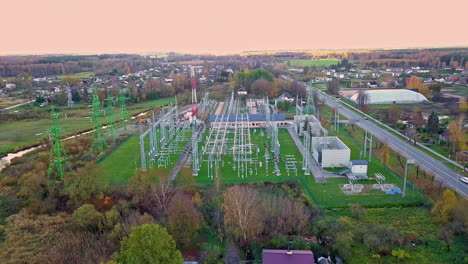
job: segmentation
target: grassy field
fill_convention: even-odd
[[[0,97],[0,109],[1,109],[18,104],[28,101],[28,99],[21,99],[13,97]]]
[[[103,158],[99,163],[108,178],[110,184],[125,184],[134,174],[135,169],[141,168],[141,157],[140,153],[139,136],[135,135],[129,138],[118,147]],[[179,157],[180,155],[180,150],[179,152],[170,155],[170,160],[168,164],[167,169],[171,169]],[[188,139],[191,135],[191,131],[185,131],[185,140],[178,142],[178,150],[182,149],[188,143]],[[147,159],[147,168],[157,167],[157,163],[151,164]],[[149,137],[146,137],[145,148],[147,151],[149,148]],[[168,170],[163,171],[168,172]]]
[[[49,108],[41,108],[32,105],[28,105],[14,109],[20,111],[39,111],[40,117],[35,119],[0,123],[0,156],[5,153],[12,152],[14,149],[40,142],[43,139],[48,137],[46,133],[50,128],[50,117],[48,113]],[[91,108],[83,104],[79,104],[70,109],[63,107],[57,108],[61,112],[60,119],[60,124],[63,128],[62,133],[64,135],[85,129],[92,128],[90,117],[91,113]],[[130,114],[138,113],[154,107],[168,104],[174,102],[174,98],[165,98],[156,100],[127,106]]]
[[[71,76],[83,79],[92,78],[90,77],[94,76],[94,74],[93,72],[82,72],[78,73],[70,75],[57,75],[57,78],[61,79],[66,76]]]
[[[364,226],[377,223],[394,229],[401,236],[413,237],[421,242],[420,244],[407,244],[400,247],[410,254],[410,258],[404,261],[404,263],[466,263],[465,253],[468,249],[468,243],[467,239],[458,237],[453,243],[451,252],[447,252],[444,243],[438,239],[438,227],[433,221],[428,209],[420,207],[409,207],[407,208],[396,207],[392,208],[370,208],[366,210],[367,212],[359,222],[360,225]],[[391,256],[383,256],[381,262],[377,262],[372,257],[373,252],[363,243],[356,239],[352,248],[352,258],[348,263],[397,263],[395,258]],[[341,209],[330,209],[325,212],[328,218],[338,218],[342,216],[352,217],[351,211],[347,208]]]
[[[443,92],[446,93],[462,96],[468,97],[468,86],[464,86],[460,85],[458,86],[454,86],[448,87],[443,89]]]
[[[304,66],[313,67],[328,67],[340,63],[340,60],[334,59],[301,59],[297,60],[291,60],[284,63],[289,63],[289,65],[293,66],[306,67]]]
[[[270,149],[271,143],[271,139],[266,137],[266,131],[264,132],[264,136],[261,136],[260,129],[251,129],[251,140],[254,145],[252,148],[253,150],[253,158],[262,163],[257,168],[252,170],[252,174],[248,173],[247,177],[243,178],[238,175],[237,164],[234,163],[232,155],[225,155],[223,162],[220,163],[219,175],[222,183],[254,182],[263,181],[270,181],[277,182],[304,176],[302,170],[300,170],[301,164],[301,157],[296,148],[288,132],[285,130],[280,129],[278,135],[280,143],[281,160],[279,165],[281,172],[280,177],[273,173],[274,169],[272,153],[270,153],[270,158],[268,162],[268,173],[265,168],[265,151]],[[205,184],[214,183],[213,179],[208,178],[208,162],[202,162],[200,168],[199,175],[196,179],[197,183]],[[285,160],[286,155],[293,155],[297,163],[296,167],[298,168],[297,175],[291,171],[289,176],[287,173]],[[204,145],[204,142],[200,142],[200,147]],[[234,164],[237,168],[234,169]]]

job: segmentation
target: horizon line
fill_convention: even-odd
[[[322,48],[300,49],[276,49],[254,50],[246,50],[239,52],[214,53],[182,51],[156,51],[134,52],[60,52],[25,53],[6,53],[4,54],[0,53],[0,57],[17,56],[43,56],[48,55],[52,56],[63,55],[79,56],[88,55],[106,55],[104,54],[113,55],[121,54],[132,55],[138,55],[142,56],[147,55],[162,54],[175,53],[181,55],[199,55],[222,56],[242,55],[248,53],[270,53],[287,52],[296,53],[314,51],[331,51],[329,52],[338,51],[373,51],[396,50],[409,50],[414,49],[418,50],[425,49],[439,49],[443,48],[448,49],[464,49],[468,48],[468,45],[465,46],[461,45],[441,45],[439,46],[423,46],[393,47],[371,48]]]

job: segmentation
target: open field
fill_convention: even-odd
[[[468,97],[468,86],[461,86],[463,85],[455,86],[456,85],[449,87],[443,89],[442,92],[455,95]]]
[[[49,113],[50,108],[41,108],[32,105],[28,105],[14,109],[20,111],[38,111],[40,116],[34,119],[28,120],[5,122],[0,123],[0,155],[13,151],[14,149],[40,142],[42,139],[47,138],[47,132],[51,125]],[[90,116],[91,114],[91,108],[83,104],[79,104],[70,109],[63,107],[57,108],[61,112],[60,119],[60,124],[63,128],[62,135],[70,134],[82,130],[92,128]],[[165,105],[174,102],[174,98],[165,98],[128,106],[129,115],[144,111],[153,107]],[[117,108],[115,113],[117,116]]]
[[[18,104],[28,101],[28,99],[22,99],[14,97],[0,97],[0,110],[5,108],[8,107]]]
[[[304,66],[312,67],[328,67],[340,63],[340,60],[334,59],[301,59],[297,60],[291,60],[284,63],[290,63],[291,67],[292,66],[306,67]]]
[[[372,225],[378,223],[387,227],[394,228],[398,235],[412,238],[419,242],[415,244],[409,243],[405,244],[400,247],[409,253],[411,257],[403,263],[464,263],[465,253],[467,249],[468,242],[466,238],[457,237],[454,242],[449,253],[447,252],[445,246],[442,241],[438,239],[438,227],[433,221],[428,209],[421,207],[394,207],[392,208],[370,208],[365,211],[367,212],[359,221],[359,225],[364,226]],[[356,238],[352,251],[353,258],[348,263],[379,263],[372,256],[371,250],[367,246]],[[338,218],[342,216],[352,217],[351,209],[347,208],[341,209],[330,209],[326,211],[327,218]],[[383,256],[380,263],[392,263],[392,256]],[[459,262],[452,262],[456,259]]]
[[[78,73],[69,75],[58,75],[57,78],[61,79],[66,76],[70,76],[79,78],[84,79],[90,78],[95,75],[94,74],[93,72],[82,72]]]

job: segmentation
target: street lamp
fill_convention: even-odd
[[[407,158],[406,162],[405,171],[404,184],[403,188],[403,192],[402,197],[405,197],[406,193],[407,176],[408,164],[414,164],[414,160],[410,159]]]

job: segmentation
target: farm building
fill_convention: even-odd
[[[276,250],[270,249],[264,249],[262,253],[262,264],[282,264],[286,263],[291,264],[315,264],[313,252],[309,250],[294,250],[274,249]]]
[[[312,137],[312,154],[314,158],[321,167],[348,167],[350,163],[350,149],[337,137]]]
[[[401,104],[422,103],[428,101],[425,96],[417,92],[405,89],[384,89],[382,90],[368,90],[364,93],[367,95],[367,104]],[[351,100],[357,103],[358,101],[358,92],[350,97],[350,101]]]
[[[240,126],[247,126],[247,124],[249,128],[263,128],[267,126],[267,121],[266,123],[267,115],[265,114],[240,114],[238,115],[233,114],[229,115],[210,115],[210,121],[211,127],[227,127],[227,129],[233,129]],[[286,124],[285,113],[281,113],[277,114],[270,114],[271,121],[276,123],[279,126],[285,126]]]

